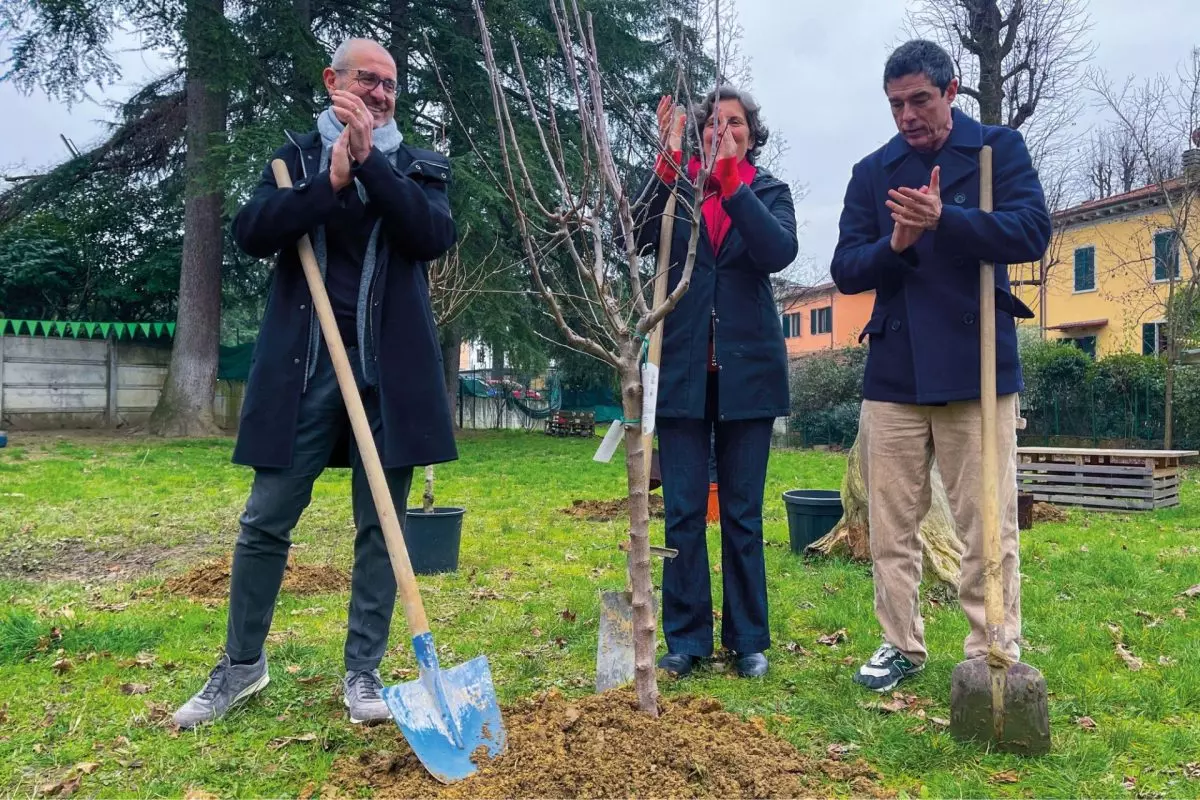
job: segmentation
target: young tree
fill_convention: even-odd
[[[648,493],[643,428],[643,387],[641,369],[643,341],[675,306],[689,285],[698,241],[700,207],[680,209],[692,218],[690,245],[679,282],[661,303],[646,301],[656,282],[668,279],[664,269],[647,280],[635,242],[639,203],[626,189],[614,153],[606,94],[591,14],[582,14],[577,0],[549,0],[566,85],[562,90],[571,98],[570,115],[558,113],[554,86],[534,95],[519,48],[514,47],[513,75],[499,69],[481,0],[473,0],[487,66],[501,158],[498,179],[508,199],[535,289],[545,303],[569,346],[604,362],[617,371],[621,386],[630,516],[629,571],[632,579],[636,690],[641,711],[656,716],[658,696],[654,662],[657,623],[653,613],[650,568]],[[550,174],[553,190],[538,191],[533,174]],[[519,126],[531,126],[534,137],[519,135]],[[696,184],[703,186],[707,176],[702,169]],[[523,116],[513,111],[516,104],[523,106]]]

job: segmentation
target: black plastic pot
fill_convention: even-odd
[[[803,555],[806,547],[831,531],[843,514],[840,492],[832,490],[792,490],[782,494],[787,511],[791,550],[794,554]]]
[[[432,574],[457,571],[459,558],[462,524],[465,508],[455,507],[435,507],[431,513],[425,513],[421,507],[407,509],[403,531],[405,542],[413,569],[415,574]]]

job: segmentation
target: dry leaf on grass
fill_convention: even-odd
[[[147,694],[150,690],[150,685],[139,683],[122,683],[119,690],[124,694],[129,695],[138,695]]]
[[[1020,782],[1020,777],[1015,770],[1007,770],[993,774],[989,779],[989,782],[995,784],[1012,784]]]
[[[200,789],[190,788],[184,796],[183,800],[220,800],[217,796]]]
[[[488,587],[479,587],[471,591],[470,599],[474,601],[485,600],[498,600],[503,599],[503,596],[494,590]]]
[[[317,740],[317,734],[312,732],[292,737],[283,737],[275,739],[268,743],[269,749],[276,750],[280,749],[291,744],[298,743],[312,742]]]
[[[95,762],[81,762],[74,766],[73,770],[79,773],[89,775],[96,771],[99,768],[100,764]]]
[[[1183,597],[1194,598],[1200,595],[1200,584],[1198,584],[1193,586],[1181,593]]]
[[[300,672],[301,666],[293,664],[286,667],[286,671],[290,674],[296,674]]]
[[[1176,663],[1175,659],[1169,656],[1164,655],[1159,657],[1158,662],[1159,666],[1172,666]]]
[[[1184,765],[1184,773],[1187,778],[1195,780],[1196,779],[1200,779],[1200,763],[1194,762],[1190,762]]]
[[[1076,719],[1076,724],[1081,728],[1087,731],[1093,731],[1097,729],[1097,725],[1093,719],[1089,716],[1083,716]]]
[[[1115,646],[1116,653],[1131,671],[1138,671],[1143,667],[1143,663],[1141,659],[1136,656],[1121,642],[1117,642]]]
[[[1181,607],[1173,608],[1171,613],[1175,616],[1180,619],[1187,620],[1187,613],[1185,609]]]
[[[783,649],[787,652],[802,656],[806,656],[810,655],[808,651],[796,642],[792,641],[785,644]]]
[[[62,674],[73,669],[73,663],[67,658],[59,658],[52,665],[55,672]]]
[[[560,616],[564,621],[572,623],[576,621],[577,617],[577,613],[569,609],[565,609],[560,612]]]
[[[946,719],[937,717],[929,717],[930,722],[941,727],[949,727],[950,721]]]
[[[315,675],[308,677],[302,677],[297,679],[297,683],[304,685],[311,685],[319,682],[323,679],[323,675]]]
[[[1131,791],[1135,789],[1137,785],[1137,779],[1133,776],[1125,776],[1122,785],[1124,789]]]
[[[818,643],[833,647],[842,642],[846,641],[848,637],[846,629],[842,628],[830,634],[823,635],[817,638]]]

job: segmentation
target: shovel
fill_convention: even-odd
[[[488,662],[485,655],[446,670],[441,668],[388,484],[385,478],[374,439],[308,235],[298,241],[300,259],[364,465],[410,631],[420,676],[416,681],[383,688],[382,695],[404,737],[427,770],[440,782],[451,783],[471,776],[477,769],[472,757],[481,746],[489,758],[499,755],[505,748],[505,733]],[[278,187],[287,189],[293,185],[283,160],[275,159],[271,164]]]
[[[626,583],[624,591],[601,591],[601,608],[597,654],[596,687],[598,693],[632,682],[635,669],[633,631],[632,582],[629,572],[629,557],[626,553]],[[657,268],[654,280],[654,307],[661,305],[667,297],[667,284],[677,198],[673,187],[664,208],[660,232]],[[661,360],[663,323],[659,322],[651,332],[647,356],[648,363],[658,366]],[[643,437],[643,448],[645,456],[645,472],[649,484],[653,460],[653,430]],[[679,553],[675,549],[652,547],[651,554],[671,558]],[[652,597],[652,613],[658,614],[656,598]]]
[[[995,305],[994,264],[981,261],[980,272],[981,398],[982,519],[985,557],[985,616],[988,640],[988,654],[959,663],[952,673],[950,734],[957,740],[983,742],[1003,752],[1025,755],[1044,755],[1050,748],[1047,686],[1041,672],[1026,664],[1014,661],[1003,651],[1004,605],[1002,578],[998,482]],[[980,210],[990,213],[993,209],[991,146],[981,148]]]

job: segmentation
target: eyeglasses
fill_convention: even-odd
[[[334,69],[336,73],[355,72],[354,80],[365,89],[368,91],[372,91],[378,86],[382,85],[385,91],[389,94],[395,96],[398,90],[397,81],[390,79],[382,78],[373,72],[355,69]]]

